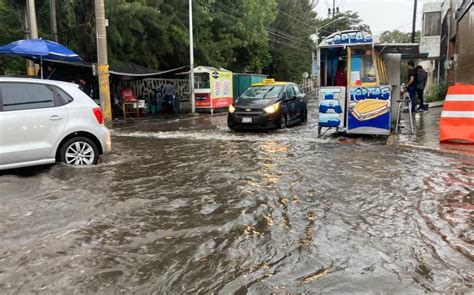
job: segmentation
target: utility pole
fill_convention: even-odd
[[[53,41],[58,42],[57,22],[56,9],[56,0],[50,0],[50,9],[51,27],[51,32]]]
[[[27,0],[26,4],[27,8],[27,14],[29,33],[29,37],[32,39],[38,39],[38,34],[36,16],[35,5],[34,0]],[[35,76],[36,74],[36,70],[33,61],[28,61],[27,66],[27,75],[30,76]]]
[[[328,17],[332,17],[333,21],[335,19],[337,14],[339,14],[339,7],[336,7],[336,5],[335,0],[333,0],[332,10],[329,6],[328,11]],[[335,32],[335,24],[333,24],[332,29],[333,32]]]
[[[335,0],[333,0],[332,13],[332,17],[334,20],[335,16]]]
[[[190,96],[192,112],[193,114],[195,113],[194,80],[194,58],[193,37],[193,23],[192,4],[192,0],[189,0],[189,39],[190,43],[189,47],[190,55],[190,73],[189,82]]]
[[[95,0],[96,33],[97,37],[97,56],[98,58],[97,71],[99,83],[100,105],[102,110],[103,115],[105,124],[109,126],[112,120],[111,107],[110,95],[109,76],[109,70],[107,54],[107,43],[106,28],[105,11],[104,0]]]
[[[413,17],[412,30],[411,39],[411,43],[415,43],[415,35],[416,25],[417,7],[417,0],[414,0],[414,6]]]

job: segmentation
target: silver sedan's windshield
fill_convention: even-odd
[[[264,86],[253,86],[248,88],[240,97],[242,99],[250,100],[271,99],[278,98],[284,86],[280,85],[266,85]]]

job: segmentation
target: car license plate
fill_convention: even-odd
[[[242,119],[242,123],[252,123],[252,118],[250,117],[243,117]]]

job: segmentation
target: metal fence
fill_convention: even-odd
[[[119,89],[130,88],[132,89],[135,96],[138,97],[149,98],[154,97],[155,91],[159,89],[169,82],[173,84],[175,88],[177,94],[180,98],[181,101],[188,101],[190,96],[189,93],[189,80],[185,79],[168,79],[146,78],[148,79],[125,81],[120,81],[118,84]]]
[[[176,91],[176,94],[180,97],[180,101],[184,102],[189,101],[190,97],[189,90],[189,79],[169,79],[147,78],[148,79],[136,80],[124,81],[120,81],[117,85],[118,89],[131,88],[133,92],[136,97],[150,98],[155,95],[155,91],[163,86],[168,82],[173,83]],[[299,86],[304,93],[310,98],[317,98],[317,87],[313,86],[315,85],[314,81],[306,80],[301,84]]]
[[[299,88],[310,98],[317,98],[318,91],[318,87],[314,86],[316,85],[315,80],[311,80],[307,79],[302,82],[304,83],[299,84]]]

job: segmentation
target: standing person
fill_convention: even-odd
[[[162,91],[163,87],[159,87],[159,88],[155,90],[156,102],[156,113],[159,114],[161,110],[162,106],[162,100],[163,96],[162,95]]]
[[[344,63],[340,62],[339,62],[337,70],[335,76],[335,86],[340,86],[347,87],[347,76]]]
[[[412,61],[408,62],[408,80],[407,87],[411,102],[412,105],[411,110],[414,113],[416,110],[416,84],[417,78],[416,71],[414,67],[414,63],[415,62]]]
[[[81,90],[87,95],[91,98],[92,98],[92,89],[90,85],[85,79],[81,77],[81,78],[78,79],[79,89]]]
[[[56,72],[56,68],[54,68],[50,65],[47,65],[46,70],[43,77],[45,79],[54,80],[58,80],[58,77]]]
[[[170,108],[174,110],[173,104],[174,106],[175,89],[173,83],[168,81],[163,88],[164,101],[166,102],[167,106],[172,107]]]
[[[427,73],[420,64],[416,68],[416,90],[418,98],[420,102],[420,104],[417,110],[417,111],[422,112],[424,111],[424,97],[423,97],[426,84],[427,80]]]

